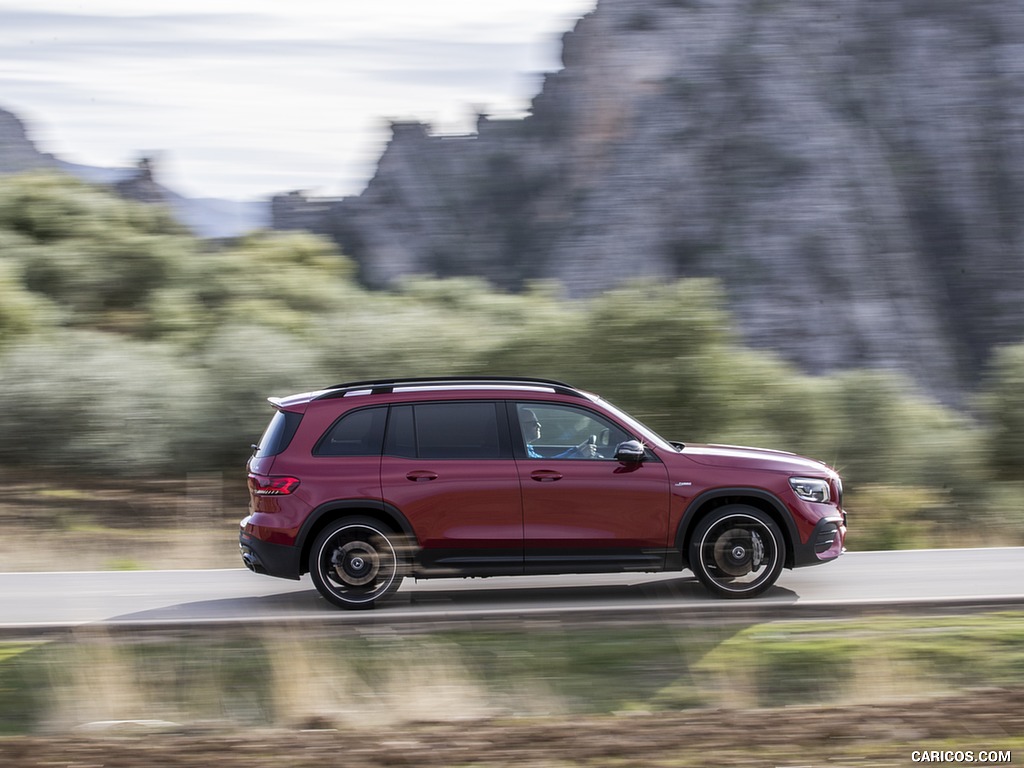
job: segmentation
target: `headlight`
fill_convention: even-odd
[[[830,501],[830,492],[828,480],[813,478],[794,477],[789,480],[791,487],[798,498],[806,501],[820,503],[826,503]]]

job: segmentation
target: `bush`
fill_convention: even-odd
[[[11,261],[0,258],[0,349],[20,337],[25,336],[53,325],[58,315],[56,307],[52,303],[24,288],[20,267]],[[0,241],[0,251],[4,247]]]
[[[990,365],[979,402],[989,428],[989,460],[1004,479],[1012,480],[1024,477],[1024,344],[1004,347],[997,350]]]
[[[205,379],[170,351],[95,332],[68,332],[56,338],[37,338],[17,344],[3,357],[0,369],[0,429],[5,437],[0,443],[0,458],[6,465],[37,466],[104,475],[168,475],[181,470],[189,460],[185,446],[194,441],[204,426],[196,420],[195,403],[204,400]]]

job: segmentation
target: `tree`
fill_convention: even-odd
[[[1019,480],[1024,476],[1024,343],[997,349],[989,367],[982,394],[979,401],[990,431],[989,446],[990,461],[1004,479]]]
[[[53,325],[57,315],[56,308],[48,301],[24,288],[20,265],[0,255],[0,350],[17,339]],[[0,252],[4,246],[0,241]]]

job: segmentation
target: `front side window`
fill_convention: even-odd
[[[598,414],[581,408],[544,403],[517,403],[516,414],[527,459],[593,459],[614,458],[615,447],[622,442],[632,439],[624,430]]]

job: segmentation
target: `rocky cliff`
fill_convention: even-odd
[[[586,296],[635,277],[716,276],[722,280],[748,342],[776,349],[813,372],[867,364],[906,370],[935,392],[946,394],[972,382],[993,344],[1024,340],[1024,8],[1019,1],[872,0],[604,0],[563,39],[563,69],[547,77],[528,117],[519,121],[480,120],[475,136],[434,136],[424,124],[397,124],[374,177],[360,196],[337,201],[283,198],[275,202],[277,226],[300,225],[333,235],[357,260],[367,283],[381,287],[409,273],[477,274],[511,290],[534,278],[556,278],[571,296]]]
[[[32,170],[49,169],[57,169],[60,163],[51,155],[40,152],[29,138],[23,122],[13,113],[0,109],[0,174],[20,173]]]

